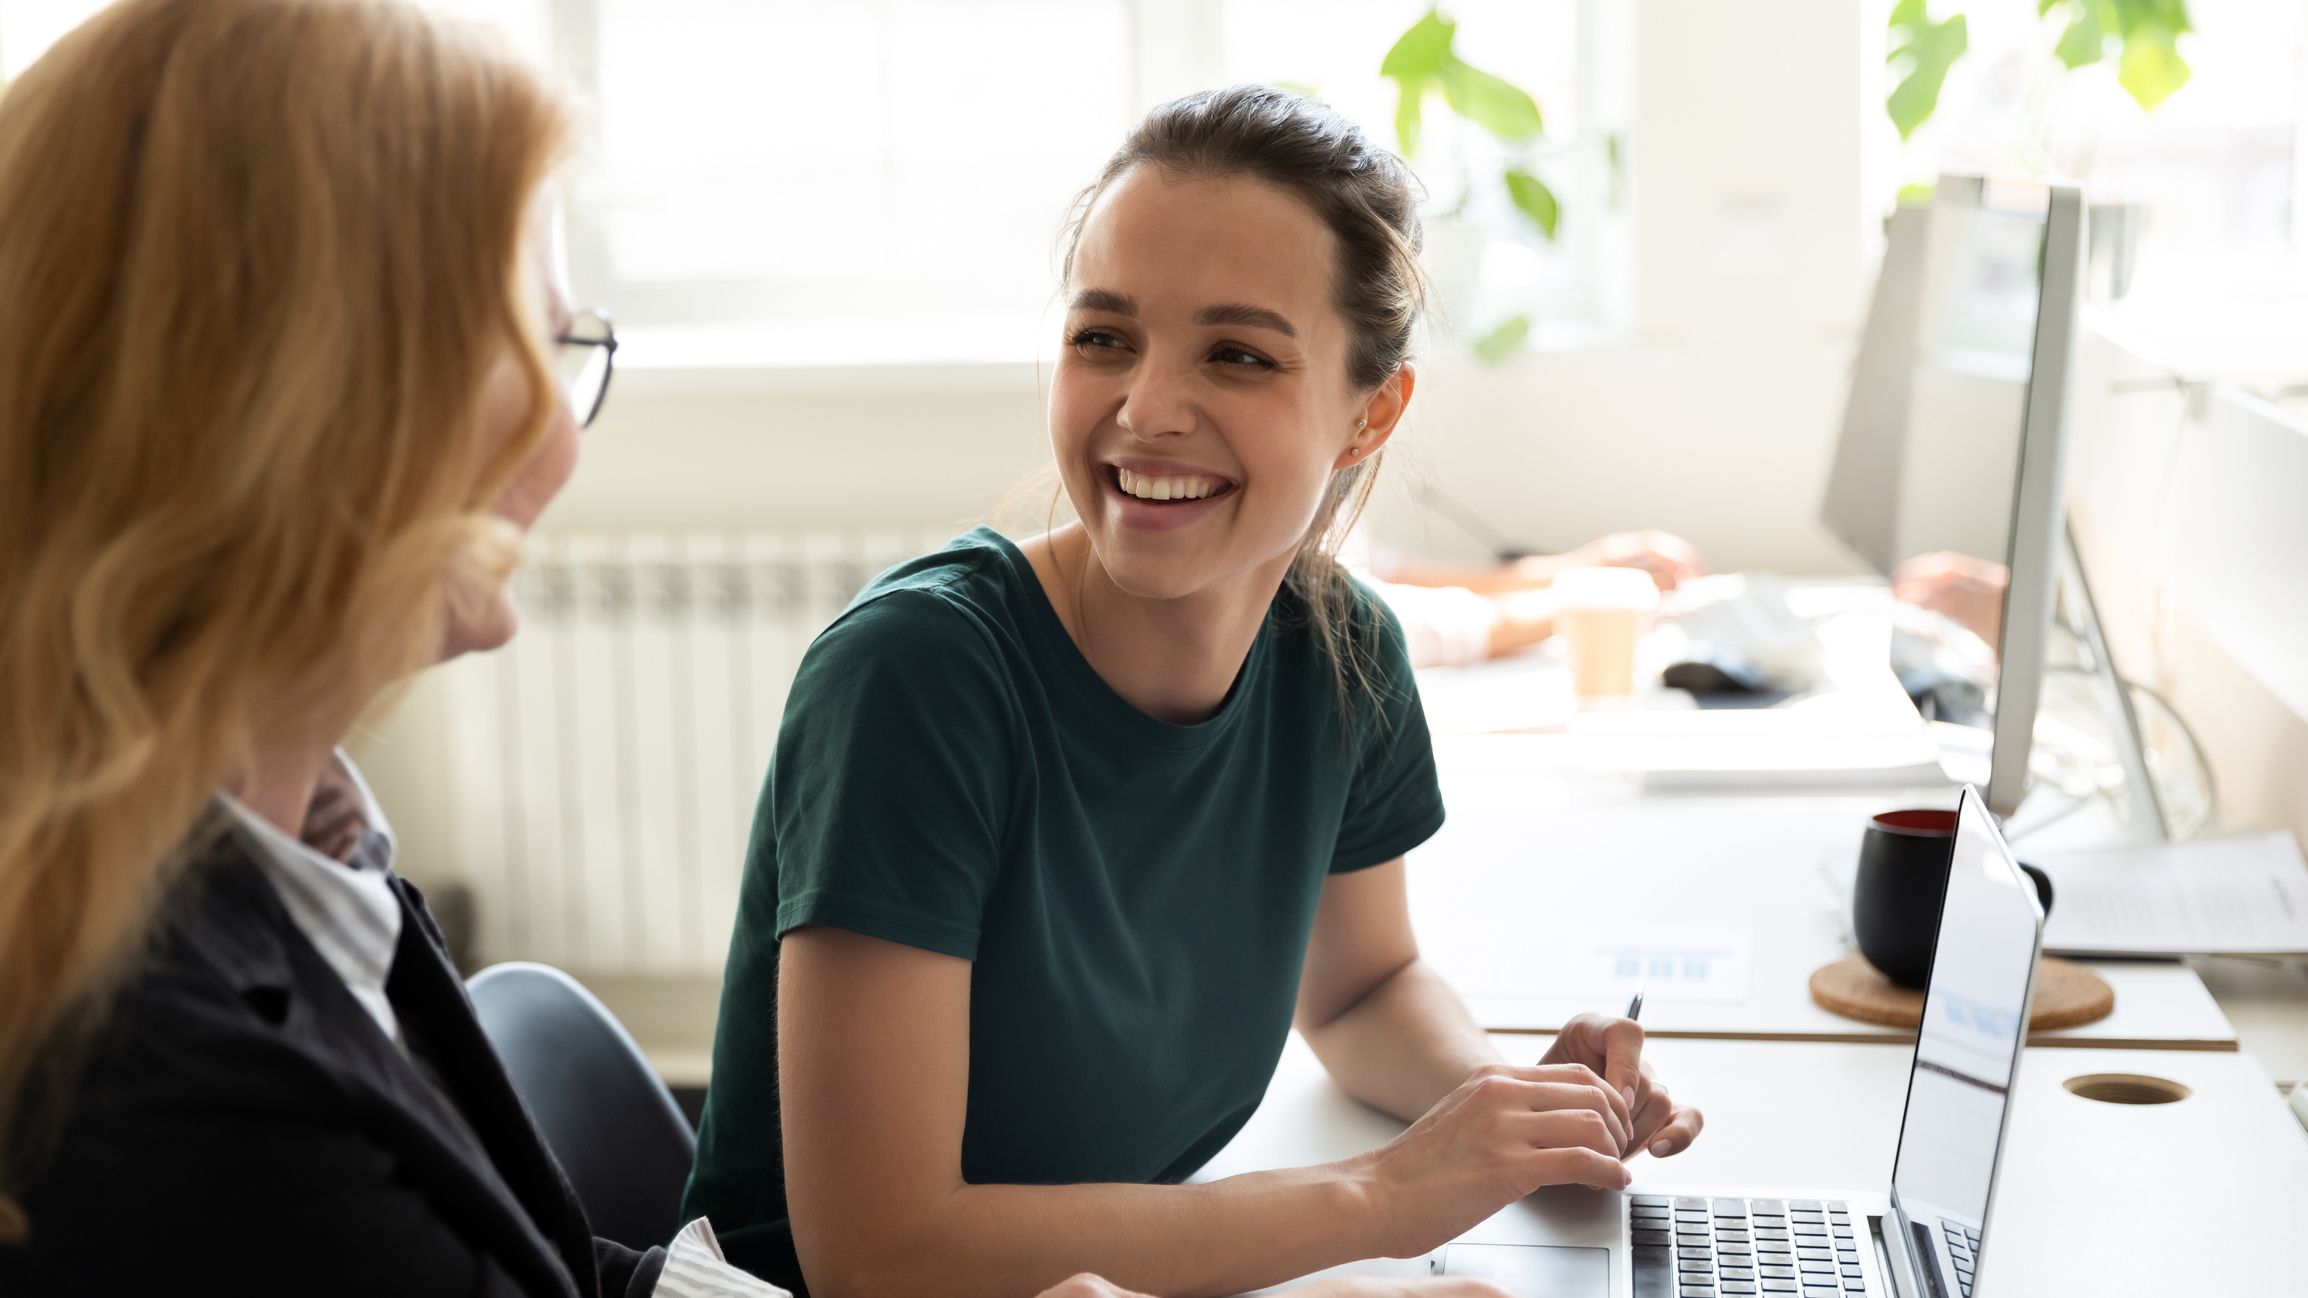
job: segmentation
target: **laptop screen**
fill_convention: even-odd
[[[1988,1205],[2021,1043],[2042,916],[2032,884],[2018,869],[1976,790],[1964,789],[1951,866],[1893,1178],[1895,1200],[1915,1224],[1928,1225],[1939,1245],[1931,1251],[1961,1274],[1966,1292]]]

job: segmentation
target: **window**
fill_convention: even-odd
[[[1603,231],[1612,197],[1608,174],[1611,141],[1582,114],[1581,42],[1601,6],[1576,0],[1462,0],[1443,9],[1458,26],[1455,49],[1462,59],[1533,94],[1544,116],[1545,133],[1530,145],[1512,148],[1444,111],[1439,101],[1429,103],[1417,168],[1430,193],[1428,258],[1453,332],[1480,338],[1505,318],[1521,315],[1541,322],[1543,333],[1592,327],[1600,313]],[[1428,7],[1398,0],[1226,0],[1223,33],[1225,80],[1285,84],[1312,91],[1355,119],[1381,144],[1395,144],[1396,85],[1377,71],[1387,49]],[[1562,219],[1552,240],[1512,206],[1498,177],[1510,162],[1536,174],[1562,201]]]
[[[591,89],[596,117],[572,216],[572,253],[581,290],[609,305],[633,335],[637,365],[662,346],[688,363],[889,363],[1029,358],[1047,350],[1055,241],[1067,204],[1154,100],[1202,86],[1254,80],[1313,89],[1391,146],[1396,90],[1376,69],[1393,40],[1427,9],[1420,0],[1138,0],[556,0],[563,63]],[[1595,315],[1607,143],[1583,127],[1577,95],[1582,0],[1472,0],[1452,6],[1462,57],[1533,92],[1548,117],[1545,137],[1513,153],[1434,107],[1421,167],[1438,211],[1429,257],[1460,333],[1518,314],[1586,322]],[[1507,201],[1497,173],[1508,160],[1535,171],[1565,200],[1558,240],[1548,240]]]
[[[1207,86],[1254,80],[1312,89],[1392,146],[1396,87],[1377,73],[1386,51],[1428,8],[1427,0],[431,0],[433,7],[501,25],[530,56],[556,64],[576,87],[585,118],[566,225],[578,294],[612,310],[629,345],[620,365],[889,364],[1028,359],[1047,351],[1055,242],[1067,205],[1153,101]],[[1419,168],[1433,198],[1429,255],[1450,319],[1462,335],[1520,313],[1545,322],[1591,322],[1598,313],[1612,145],[1582,101],[1595,15],[1611,0],[1461,0],[1447,5],[1462,58],[1533,93],[1546,117],[1544,136],[1512,150],[1431,103]],[[98,6],[95,0],[0,0],[0,49],[11,74]],[[1509,203],[1498,174],[1508,162],[1536,173],[1561,200],[1562,220],[1551,241]]]
[[[1113,149],[1130,119],[1126,9],[1116,0],[600,0],[595,53],[598,131],[579,194],[597,243],[585,268],[634,323],[1038,309],[1049,293],[1051,245],[1065,204]]]
[[[2299,277],[2303,228],[2301,126],[2308,103],[2308,9],[2278,0],[2187,0],[2194,31],[2179,40],[2192,77],[2151,114],[2119,86],[2113,58],[2067,71],[2052,52],[2062,24],[2036,19],[2036,5],[1961,5],[1944,0],[1931,6],[1935,20],[1962,8],[1970,25],[1970,51],[1950,70],[1938,111],[1903,151],[1900,180],[1912,184],[1937,171],[2020,170],[2081,179],[2094,206],[2135,209],[2136,272],[2128,286],[2136,299],[2265,297],[2272,277]],[[2119,218],[2100,217],[2105,240]]]

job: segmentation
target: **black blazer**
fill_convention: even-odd
[[[488,1043],[419,892],[396,880],[404,920],[387,991],[410,1047],[438,1076],[438,1088],[387,1038],[296,926],[250,854],[259,850],[236,825],[185,874],[164,905],[153,942],[60,1090],[64,1098],[59,1130],[24,1132],[36,1160],[20,1197],[32,1225],[25,1243],[0,1247],[0,1295],[142,1293],[525,1295],[534,1298],[640,1298],[652,1291],[665,1256],[593,1238],[580,1205]]]

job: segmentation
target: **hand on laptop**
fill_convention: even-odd
[[[1620,1159],[1632,1132],[1626,1100],[1583,1065],[1523,1066],[1489,1063],[1477,1069],[1395,1140],[1345,1164],[1364,1187],[1365,1200],[1375,1211],[1374,1252],[1389,1257],[1411,1257],[1442,1245],[1509,1204],[1548,1184],[1579,1184],[1601,1189],[1623,1189],[1632,1179]]]
[[[1620,1149],[1623,1159],[1645,1151],[1662,1158],[1684,1150],[1703,1128],[1703,1115],[1695,1108],[1676,1105],[1648,1062],[1642,1058],[1643,1028],[1634,1020],[1589,1013],[1567,1020],[1540,1065],[1580,1064],[1601,1075],[1607,1085],[1624,1100],[1632,1119],[1628,1140]]]

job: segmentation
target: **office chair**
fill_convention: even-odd
[[[639,1249],[668,1244],[680,1226],[680,1200],[695,1157],[695,1136],[672,1096],[625,1029],[603,1004],[569,975],[543,964],[511,961],[482,970],[466,983],[484,1030],[581,1201],[594,1234]]]

